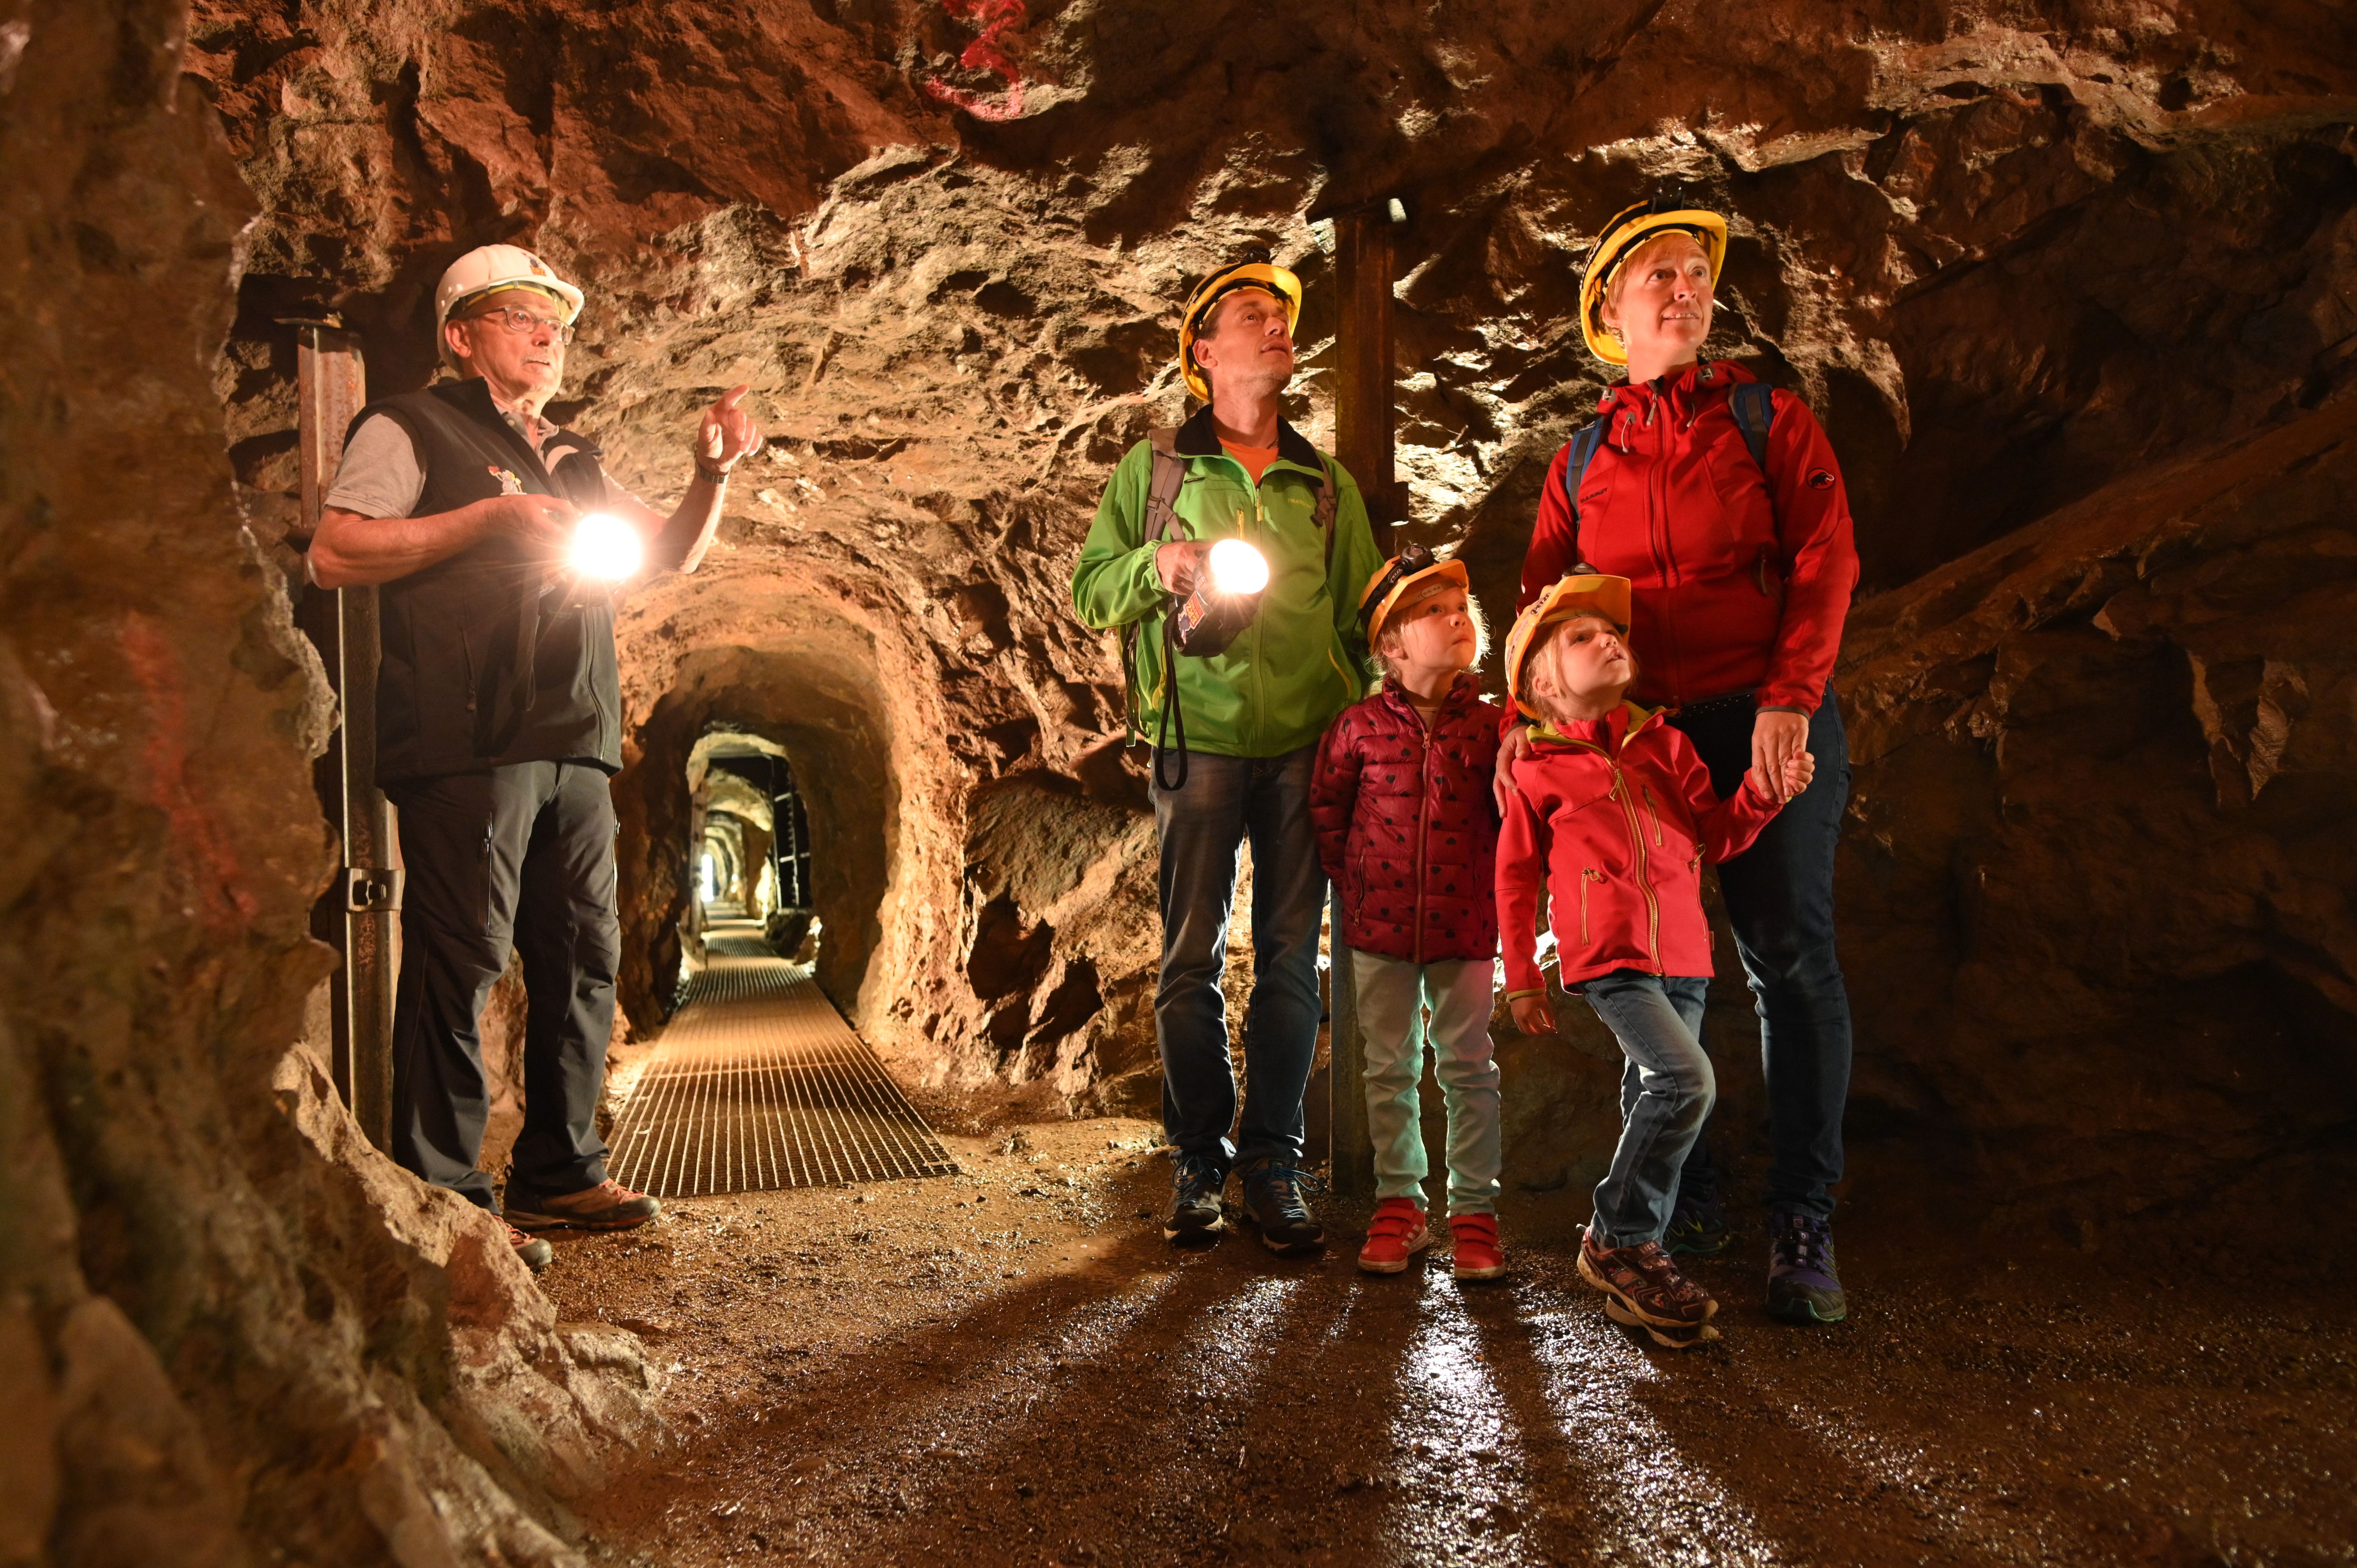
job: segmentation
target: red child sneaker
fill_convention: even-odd
[[[1506,1273],[1494,1214],[1477,1213],[1453,1216],[1450,1221],[1454,1240],[1453,1276],[1459,1280],[1495,1280]]]
[[[1656,1240],[1630,1247],[1608,1249],[1598,1246],[1592,1226],[1585,1232],[1577,1263],[1583,1281],[1614,1299],[1628,1315],[1641,1324],[1677,1330],[1697,1329],[1715,1315],[1718,1305],[1702,1287],[1682,1275]]]
[[[1361,1270],[1380,1274],[1394,1274],[1405,1271],[1413,1256],[1432,1244],[1424,1210],[1405,1197],[1383,1199],[1377,1206],[1358,1261]]]

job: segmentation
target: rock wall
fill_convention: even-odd
[[[770,428],[703,574],[651,586],[625,616],[627,1009],[656,1027],[678,970],[695,742],[728,729],[785,746],[805,785],[815,839],[822,982],[905,1071],[934,1082],[1038,1086],[1076,1105],[1150,1094],[1151,839],[1111,646],[1066,613],[1068,569],[1108,464],[1179,402],[1168,349],[1187,276],[1246,240],[1273,242],[1310,284],[1299,420],[1326,431],[1332,276],[1307,220],[1321,206],[1391,195],[1405,201],[1398,339],[1411,536],[1459,547],[1493,609],[1508,601],[1543,467],[1599,384],[1569,317],[1583,235],[1659,181],[1690,183],[1735,217],[1719,352],[1745,357],[1813,403],[1846,459],[1868,575],[1844,671],[1857,743],[1858,811],[1841,884],[1863,1035],[1857,1131],[1898,1170],[1963,1169],[2003,1219],[2047,1215],[2084,1238],[2129,1210],[2233,1212],[2338,1180],[2352,1126],[2347,410],[2357,327],[2357,21],[2346,8],[2100,1],[1849,6],[1476,4],[1235,10],[1080,0],[974,21],[920,0],[360,5],[352,0],[19,0],[0,17],[0,325],[11,347],[0,394],[0,1386],[11,1396],[0,1563],[565,1561],[564,1498],[645,1427],[646,1370],[627,1343],[557,1326],[486,1223],[361,1148],[296,1040],[324,959],[303,929],[334,856],[308,800],[306,761],[329,715],[278,580],[294,494],[292,339],[274,318],[336,307],[364,334],[380,393],[431,375],[430,287],[448,258],[495,238],[539,246],[593,292],[565,404],[650,500],[676,495],[694,409],[741,380]]]
[[[565,1499],[592,1482],[618,1445],[649,1440],[651,1376],[630,1337],[561,1326],[488,1217],[416,1183],[364,1145],[297,1036],[328,955],[307,936],[307,913],[335,861],[308,778],[332,703],[235,495],[213,365],[231,317],[252,199],[221,143],[218,120],[180,70],[183,18],[178,6],[120,2],[17,6],[0,26],[0,328],[10,347],[0,381],[0,1287],[1,1563],[576,1563]]]

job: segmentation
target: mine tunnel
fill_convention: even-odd
[[[2357,1541],[2351,1195],[2357,1144],[2357,16],[2347,7],[2142,3],[1180,7],[1126,0],[20,2],[0,25],[0,1568],[798,1563],[2327,1563]]]

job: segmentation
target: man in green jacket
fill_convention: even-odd
[[[1353,479],[1280,417],[1280,398],[1294,374],[1299,280],[1260,252],[1211,274],[1193,292],[1181,322],[1178,357],[1189,389],[1208,404],[1178,428],[1163,456],[1141,441],[1115,469],[1074,571],[1074,610],[1091,628],[1135,629],[1134,693],[1148,736],[1180,729],[1183,743],[1154,753],[1163,945],[1155,1015],[1165,1078],[1164,1127],[1174,1150],[1174,1193],[1164,1235],[1179,1243],[1208,1244],[1223,1228],[1221,1197],[1232,1165],[1242,1170],[1245,1208],[1269,1247],[1283,1253],[1317,1249],[1324,1232],[1302,1197],[1303,1104],[1322,1009],[1316,956],[1326,886],[1307,804],[1317,743],[1329,723],[1365,688],[1356,613],[1364,586],[1382,564]],[[1190,594],[1214,542],[1240,537],[1265,556],[1270,575],[1254,618],[1222,654],[1166,658],[1163,621],[1173,596]],[[1235,1140],[1238,1103],[1221,983],[1241,843],[1253,847],[1254,982],[1244,1025],[1247,1091]],[[1183,478],[1157,526],[1157,462]]]

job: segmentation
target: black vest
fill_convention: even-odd
[[[378,785],[524,762],[574,760],[619,772],[620,704],[611,597],[603,588],[576,588],[570,575],[528,557],[518,540],[501,534],[379,588],[382,660],[378,680]],[[513,489],[562,497],[585,512],[603,507],[607,488],[596,445],[576,433],[561,432],[547,444],[548,466],[499,412],[483,380],[472,379],[386,399],[365,408],[350,427],[382,413],[407,431],[425,478],[414,515],[436,516]]]

